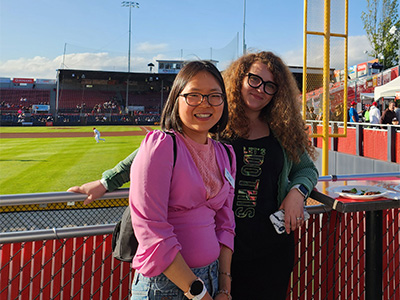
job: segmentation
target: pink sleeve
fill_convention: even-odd
[[[168,221],[168,207],[171,179],[173,168],[174,157],[173,150],[173,139],[162,131],[153,131],[147,134],[140,147],[140,149],[131,167],[129,200],[133,227],[137,238],[139,242],[139,246],[136,254],[133,260],[132,266],[139,272],[148,277],[156,276],[162,273],[172,262],[176,255],[181,249],[180,245],[173,230],[173,226]]]
[[[216,218],[215,216],[216,224],[216,232],[219,243],[229,248],[233,251],[234,250],[235,222],[233,210],[233,206],[234,194],[235,190],[233,186],[229,185],[230,188],[228,196],[224,204],[221,209],[216,212]],[[236,175],[236,157],[234,152],[232,146],[228,145],[232,162],[231,166],[227,168],[230,173],[235,181]],[[229,166],[229,158],[226,158],[227,160],[226,166]],[[223,154],[224,152],[227,157],[227,153],[225,149],[223,149]]]

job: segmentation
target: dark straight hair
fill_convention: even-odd
[[[226,95],[225,85],[221,74],[217,68],[209,61],[200,60],[198,61],[192,61],[186,64],[177,75],[174,81],[169,95],[161,116],[161,130],[169,130],[173,129],[174,131],[182,133],[182,122],[178,114],[178,109],[179,101],[177,101],[180,94],[190,80],[200,72],[205,71],[211,74],[216,79],[220,86],[223,94]],[[209,131],[210,133],[217,134],[224,130],[228,121],[228,107],[226,97],[224,97],[223,112],[220,119]]]

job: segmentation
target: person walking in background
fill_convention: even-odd
[[[96,141],[96,143],[99,143],[100,139],[102,141],[105,141],[105,139],[101,138],[100,135],[101,135],[99,131],[94,127],[93,129],[94,133],[94,137]]]
[[[395,100],[395,110],[394,110],[396,114],[396,118],[399,122],[400,118],[400,109],[399,105]]]
[[[363,122],[369,123],[370,121],[370,115],[369,117],[370,111],[369,112],[370,108],[370,105],[366,104],[368,105],[365,105],[365,111],[363,113]]]
[[[379,124],[381,116],[380,110],[379,110],[377,106],[378,106],[377,102],[374,101],[371,106],[369,112],[370,123],[373,124]]]
[[[359,122],[359,118],[356,108],[357,103],[353,101],[352,103],[351,101],[351,106],[349,110],[349,122],[357,123]]]
[[[389,104],[388,108],[383,112],[381,117],[380,120],[380,124],[392,124],[393,117],[394,118],[396,118],[396,114],[394,110],[395,110],[395,105],[394,101],[390,101]]]
[[[315,150],[309,140],[306,124],[302,119],[298,98],[299,90],[291,72],[279,57],[270,52],[247,53],[231,64],[224,73],[230,118],[227,127],[222,134],[222,138],[232,144],[237,158],[235,189],[235,195],[233,207],[236,225],[235,250],[232,259],[232,298],[237,300],[286,299],[287,288],[294,263],[294,231],[304,224],[304,202],[318,181],[318,172],[312,160],[315,156]],[[106,190],[111,191],[129,180],[129,168],[136,153],[132,154],[112,169],[104,172],[101,180],[87,183],[79,187],[73,187],[68,190],[87,194],[86,204],[103,195]],[[285,233],[278,235],[269,219],[270,215],[280,209],[285,210]]]

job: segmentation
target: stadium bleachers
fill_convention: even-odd
[[[72,109],[77,107],[77,105],[80,106],[84,103],[87,108],[92,108],[96,105],[102,103],[110,101],[116,98],[116,92],[104,91],[99,91],[93,90],[95,91],[83,90],[72,90],[64,89],[60,91],[59,100],[59,108],[68,108]]]
[[[10,106],[18,108],[18,107],[25,106],[27,107],[33,104],[49,104],[50,100],[50,90],[32,89],[0,89],[0,96],[1,102],[8,103]]]

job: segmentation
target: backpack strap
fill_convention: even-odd
[[[164,131],[164,132],[172,137],[173,141],[173,146],[174,156],[174,160],[173,167],[175,167],[176,159],[177,155],[177,151],[176,138],[175,134],[171,132]]]
[[[224,147],[227,152],[229,159],[230,165],[232,168],[232,159],[230,151],[228,147],[225,143],[221,142],[221,143]]]

